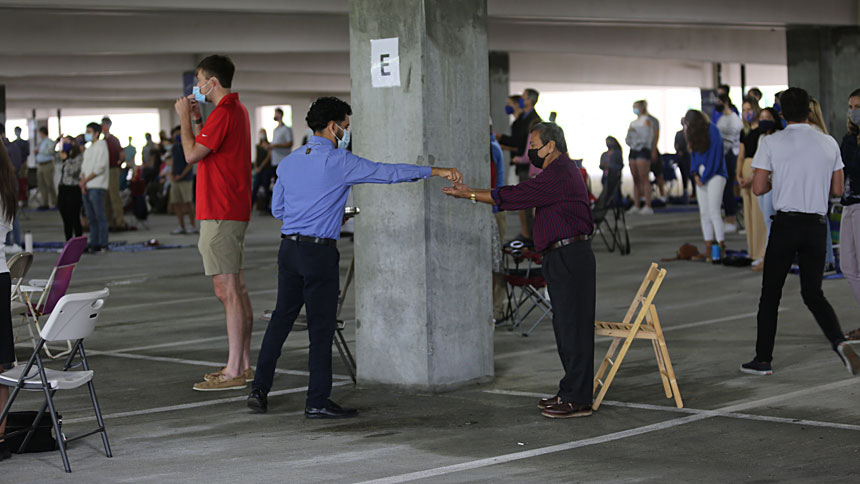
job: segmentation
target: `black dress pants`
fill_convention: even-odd
[[[596,292],[596,264],[590,241],[578,242],[550,251],[544,256],[543,271],[547,283],[553,309],[553,325],[558,351],[565,373],[560,382],[558,395],[564,402],[579,405],[591,405],[593,400],[594,356],[594,331]]]
[[[268,393],[272,387],[276,364],[284,344],[302,307],[306,306],[310,344],[309,361],[310,375],[306,403],[307,407],[320,408],[327,406],[332,387],[332,347],[336,324],[336,315],[339,290],[339,253],[336,247],[282,239],[278,256],[278,283],[277,302],[264,336],[258,359],[255,377],[252,387]]]
[[[82,236],[81,218],[82,196],[80,187],[76,185],[59,185],[58,194],[58,208],[63,221],[65,237],[68,240],[73,237]]]
[[[766,362],[772,362],[777,325],[778,309],[785,280],[796,255],[800,273],[801,293],[803,301],[811,312],[819,326],[834,348],[845,339],[836,315],[832,307],[826,299],[822,290],[822,280],[825,261],[827,226],[823,216],[812,214],[786,214],[779,211],[774,217],[766,251],[757,321],[756,360]]]

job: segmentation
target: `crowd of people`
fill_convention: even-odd
[[[66,238],[82,235],[81,206],[90,232],[90,252],[104,251],[111,227],[124,228],[122,189],[131,191],[130,207],[139,220],[165,196],[180,222],[175,234],[199,232],[198,246],[206,276],[212,277],[214,293],[224,307],[228,344],[227,364],[193,385],[195,391],[240,390],[252,386],[246,403],[255,412],[266,412],[277,360],[302,306],[308,315],[310,380],[305,408],[307,418],[346,418],[358,413],[332,402],[332,351],[339,287],[338,240],[350,188],[362,183],[404,183],[439,176],[454,184],[442,189],[446,195],[492,206],[495,213],[520,212],[519,242],[542,254],[556,343],[564,373],[556,394],[537,402],[543,416],[551,418],[584,417],[592,414],[596,264],[590,241],[594,233],[593,198],[580,160],[571,159],[563,129],[555,123],[543,121],[535,109],[540,94],[533,88],[507,98],[506,112],[514,118],[509,134],[490,130],[491,188],[470,188],[456,168],[377,163],[350,153],[350,105],[334,97],[318,98],[305,116],[312,133],[300,150],[292,151],[293,138],[280,109],[275,112],[276,127],[271,142],[261,130],[253,165],[249,113],[231,87],[236,67],[228,57],[213,54],[199,62],[192,94],[174,103],[180,124],[157,145],[147,133],[142,167],[134,170],[135,147],[123,147],[110,133],[111,119],[89,123],[83,135],[52,140],[43,128],[34,149],[42,207],[58,206]],[[786,277],[795,259],[799,267],[802,299],[851,374],[860,374],[860,357],[821,290],[830,237],[827,215],[832,197],[842,197],[841,266],[860,305],[860,89],[848,95],[848,133],[839,145],[827,132],[818,103],[799,87],[782,92],[773,107],[760,108],[760,92],[751,89],[739,109],[733,104],[727,86],[720,86],[712,113],[689,109],[675,138],[677,162],[698,205],[706,259],[724,258],[726,233],[736,230],[737,194],[742,199],[749,254],[754,268],[763,271],[755,358],[739,367],[744,373],[771,375],[778,307]],[[277,299],[253,370],[250,343],[254,317],[244,275],[245,235],[254,205],[281,221]],[[644,216],[654,215],[651,180],[653,173],[659,200],[665,201],[662,158],[657,148],[661,126],[643,99],[632,104],[635,117],[625,138],[633,184],[631,211]],[[0,236],[15,238],[28,144],[19,137],[8,141],[0,128]],[[605,177],[619,177],[624,165],[623,147],[615,137],[607,137],[601,164]],[[15,362],[9,313],[2,311],[0,321],[0,372]],[[4,255],[0,254],[0,294],[9,295],[10,283]],[[204,121],[201,106],[206,102],[215,107]],[[500,239],[505,234],[503,216],[496,216]],[[54,169],[60,170],[59,183],[54,187]],[[510,165],[504,160],[503,151],[511,152]],[[0,386],[0,406],[7,395]]]

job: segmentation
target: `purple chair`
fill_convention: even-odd
[[[20,290],[25,294],[27,309],[24,315],[25,319],[32,323],[26,325],[35,348],[39,343],[38,332],[41,331],[39,321],[41,317],[50,315],[59,301],[67,292],[71,279],[72,274],[86,247],[87,243],[86,236],[72,238],[67,241],[49,278],[45,280],[30,280],[28,286],[21,286]],[[51,358],[56,358],[70,354],[73,348],[71,341],[67,341],[68,348],[54,355],[46,344],[44,347],[46,355]],[[36,293],[40,294],[34,305],[32,302]],[[36,334],[32,331],[34,325],[36,329]],[[32,293],[34,296],[27,296]]]

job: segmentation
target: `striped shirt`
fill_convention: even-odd
[[[536,251],[543,251],[554,242],[579,235],[590,235],[593,231],[593,221],[586,186],[577,166],[566,154],[563,154],[534,178],[524,181],[516,186],[504,186],[491,191],[491,195],[500,210],[520,210],[536,207],[533,235]]]

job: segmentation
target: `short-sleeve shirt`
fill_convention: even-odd
[[[105,140],[107,144],[109,156],[109,165],[111,168],[119,166],[119,161],[120,153],[123,149],[119,140],[113,134],[106,136]]]
[[[172,174],[178,176],[184,171],[188,164],[185,157],[183,147],[181,142],[176,141],[171,148],[172,160]],[[193,181],[193,170],[189,170],[179,181]]]
[[[777,211],[811,213],[826,215],[833,173],[843,168],[843,164],[839,147],[835,139],[816,130],[806,123],[789,125],[783,130],[762,138],[752,164],[753,168],[770,171],[772,176],[773,206]]]
[[[291,128],[283,124],[281,124],[274,130],[272,144],[279,144],[288,143],[293,141],[292,131]],[[270,161],[272,166],[277,167],[282,159],[291,153],[291,148],[272,148],[272,157]]]
[[[757,128],[745,133],[741,132],[741,143],[744,145],[745,155],[746,158],[750,158],[754,157],[757,151],[759,142],[759,138],[761,137],[761,132],[760,128]]]
[[[240,102],[237,93],[230,93],[222,98],[217,107],[213,110],[195,141],[211,150],[209,154],[199,162],[197,177],[197,200],[196,211],[198,220],[222,220],[249,221],[251,210],[251,135],[248,111]]]
[[[137,153],[136,147],[129,145],[122,149],[125,151],[127,166],[133,166],[135,157]]]

